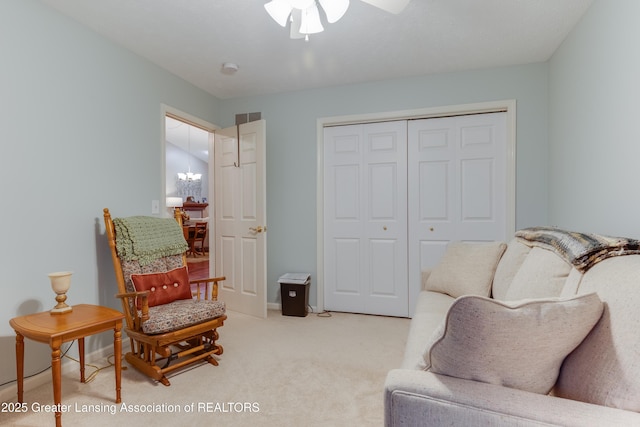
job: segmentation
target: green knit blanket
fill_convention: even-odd
[[[177,222],[171,218],[160,218],[144,216],[136,216],[125,218],[117,218],[113,220],[116,238],[116,249],[119,257],[123,260],[136,260],[142,265],[147,265],[160,258],[184,253],[188,248],[182,230]]]

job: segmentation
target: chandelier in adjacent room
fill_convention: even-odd
[[[180,196],[194,196],[199,198],[201,193],[201,182],[202,174],[191,172],[191,146],[190,133],[191,129],[189,125],[187,128],[188,132],[187,142],[188,150],[188,154],[187,158],[188,168],[187,172],[181,173],[177,173],[177,188]]]

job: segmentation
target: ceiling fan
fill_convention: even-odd
[[[320,10],[317,3],[319,3],[326,17],[327,22],[332,23],[337,22],[345,13],[349,6],[349,0],[272,0],[263,6],[272,18],[282,27],[286,27],[287,23],[291,21],[290,37],[293,39],[304,38],[308,40],[309,34],[314,34],[324,31],[321,19]],[[393,14],[399,14],[406,6],[410,0],[359,0]]]

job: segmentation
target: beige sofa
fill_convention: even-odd
[[[612,245],[603,248],[592,242],[578,247],[591,237],[549,228],[521,230],[509,244],[451,244],[441,262],[432,271],[423,273],[422,291],[412,319],[402,367],[389,372],[385,384],[385,426],[552,425],[577,426],[640,425],[640,248],[637,241],[599,237]]]

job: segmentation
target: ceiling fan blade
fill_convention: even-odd
[[[265,8],[268,13],[277,23],[283,27],[285,27],[290,14],[292,9],[291,5],[287,1],[281,0],[273,0],[268,3],[264,5]]]
[[[411,0],[360,0],[362,1],[376,7],[393,14],[398,14],[402,12],[409,2]]]
[[[328,23],[334,23],[338,21],[346,12],[349,6],[349,0],[319,0],[320,3],[326,15]]]

